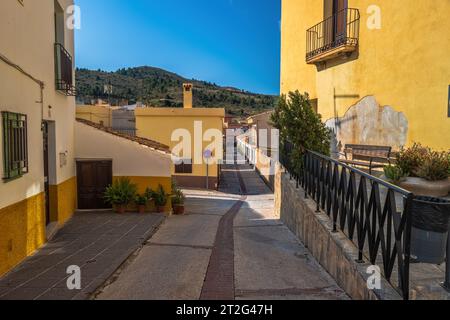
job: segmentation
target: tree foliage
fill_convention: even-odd
[[[289,144],[292,148],[287,156],[293,167],[298,173],[303,167],[303,157],[306,150],[314,151],[329,156],[330,154],[330,139],[331,135],[330,131],[321,120],[321,116],[316,113],[312,108],[308,93],[302,94],[299,91],[291,92],[287,95],[282,95],[274,112],[271,118],[273,126],[279,130],[280,134],[280,144],[283,152]]]

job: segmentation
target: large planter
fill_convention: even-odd
[[[450,189],[450,179],[439,181],[429,181],[421,178],[409,177],[399,183],[399,186],[404,189],[410,191],[416,195],[422,196],[437,197],[445,197],[449,195]]]
[[[411,255],[414,260],[418,262],[436,264],[441,264],[445,261],[450,220],[450,202],[442,199],[418,196],[414,199],[412,209],[412,222],[411,245]]]

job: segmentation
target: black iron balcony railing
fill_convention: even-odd
[[[405,300],[409,299],[410,277],[410,263],[411,243],[413,194],[396,186],[336,160],[311,151],[307,151],[302,161],[295,152],[293,145],[285,143],[282,149],[280,160],[292,178],[296,180],[298,187],[302,186],[305,191],[305,196],[313,199],[317,206],[317,212],[323,211],[331,218],[335,232],[342,231],[359,249],[359,262],[369,261],[372,265],[379,265],[384,276],[402,295]]]
[[[56,90],[60,91],[68,96],[75,96],[76,92],[73,77],[73,63],[72,58],[68,51],[67,51],[62,44],[56,43],[55,46],[55,70],[56,86]]]
[[[306,58],[307,62],[315,62],[321,56],[336,49],[341,48],[343,52],[350,52],[356,50],[359,42],[360,14],[358,9],[351,8],[347,8],[338,12],[307,30],[307,51]]]

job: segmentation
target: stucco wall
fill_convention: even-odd
[[[18,1],[0,1],[0,12],[5,13],[0,21],[0,53],[19,66],[29,74],[45,83],[45,88],[43,92],[43,105],[37,102],[41,100],[39,86],[34,82],[15,69],[0,61],[0,111],[7,111],[23,113],[28,115],[28,137],[29,159],[31,168],[30,173],[23,178],[6,184],[0,182],[0,194],[9,193],[9,197],[0,197],[0,208],[13,204],[26,198],[43,192],[43,149],[41,123],[43,119],[55,122],[55,152],[50,155],[55,170],[50,177],[51,185],[57,185],[73,177],[75,173],[73,142],[73,126],[75,114],[75,98],[64,96],[55,90],[55,80],[54,45],[55,41],[54,22],[54,0],[48,0],[44,1],[26,1],[23,7]],[[74,56],[73,31],[65,30],[66,42],[64,47]],[[67,165],[60,167],[59,162],[59,152],[67,152]],[[61,7],[65,8],[74,1],[71,0],[60,0]],[[3,158],[2,149],[0,147],[0,157]],[[3,166],[1,166],[0,173],[3,176]],[[0,136],[0,143],[3,143]]]
[[[154,140],[169,146],[171,149],[179,143],[171,141],[172,133],[178,129],[184,129],[189,131],[192,141],[192,150],[191,148],[192,157],[194,157],[194,136],[195,138],[194,125],[194,121],[201,121],[203,130],[202,135],[209,129],[216,129],[222,133],[223,131],[223,120],[225,116],[225,110],[212,108],[175,109],[153,108],[139,108],[135,110],[136,120],[137,135]],[[193,164],[193,173],[189,175],[183,174],[176,174],[182,176],[206,177],[206,163],[202,164]],[[209,165],[209,177],[218,177],[218,165]],[[212,141],[202,141],[202,149],[206,149]],[[217,155],[223,155],[223,150],[214,150]],[[204,150],[200,150],[201,155]],[[222,141],[218,142],[222,145]],[[174,174],[174,167],[172,169]]]
[[[450,28],[450,20],[447,15],[450,10],[450,1],[437,1],[419,0],[406,3],[402,1],[380,0],[375,3],[369,0],[349,0],[349,7],[359,8],[361,16],[359,57],[347,61],[338,59],[318,68],[305,62],[306,46],[306,30],[324,19],[323,1],[293,0],[282,0],[282,38],[281,93],[296,90],[310,93],[312,99],[318,99],[318,110],[325,121],[335,117],[342,117],[350,107],[366,96],[373,95],[382,106],[388,105],[398,112],[403,112],[409,123],[407,146],[416,141],[437,149],[450,149],[450,136],[450,119],[447,115],[448,97],[448,86],[450,82],[450,60],[448,54],[450,47],[450,38],[445,36]],[[368,15],[367,8],[374,4],[381,8],[381,29],[370,30],[367,26]]]
[[[63,211],[55,213],[54,217],[63,217],[61,222],[65,221],[74,213],[73,196],[73,188],[65,188],[66,181],[73,181],[75,171],[73,134],[75,113],[75,98],[66,96],[56,91],[55,84],[55,60],[54,45],[55,41],[54,0],[43,0],[39,1],[24,1],[22,6],[18,1],[0,1],[0,11],[2,15],[0,22],[0,54],[32,77],[43,82],[45,86],[42,92],[42,102],[40,88],[38,84],[15,68],[0,60],[0,111],[6,111],[27,114],[29,173],[18,179],[8,182],[0,180],[0,275],[10,269],[43,244],[46,238],[45,222],[43,139],[41,128],[42,119],[50,121],[53,132],[49,155],[50,171],[49,181],[51,188],[58,189],[56,200]],[[74,57],[74,40],[73,31],[66,29],[64,46]],[[0,176],[4,177],[3,158],[3,138],[0,133]],[[71,0],[58,0],[64,9],[74,2]],[[60,162],[59,153],[65,153],[68,161],[65,165]]]
[[[150,148],[137,143],[94,128],[85,124],[77,122],[76,127],[75,147],[77,159],[113,159],[113,176],[144,177],[171,177],[171,157],[167,154]]]

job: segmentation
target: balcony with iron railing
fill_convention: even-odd
[[[350,54],[357,50],[359,42],[360,14],[358,9],[350,8],[345,8],[307,30],[307,45],[306,62],[309,64],[314,64],[335,58],[343,54]]]
[[[76,93],[73,76],[73,62],[72,57],[62,44],[56,43],[55,46],[55,72],[56,90],[57,90],[68,96],[75,96]]]

